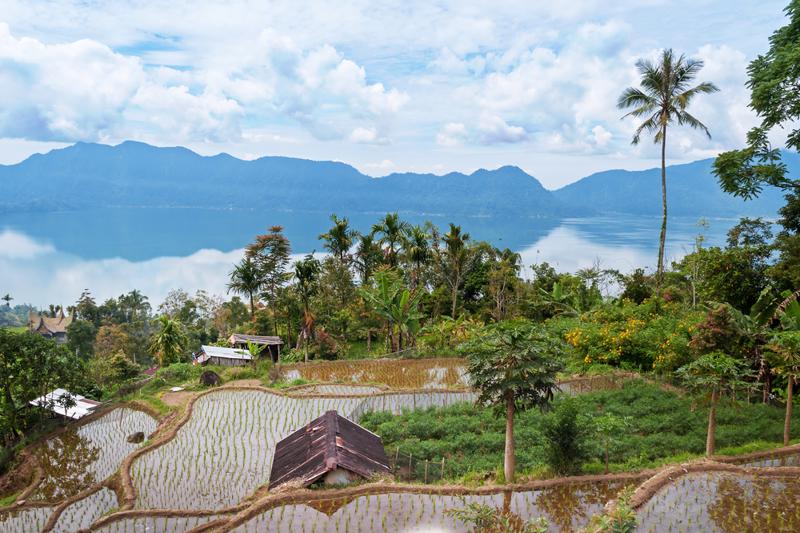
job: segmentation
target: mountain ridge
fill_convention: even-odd
[[[258,208],[321,212],[380,212],[429,213],[485,216],[506,215],[545,217],[578,217],[601,213],[660,214],[660,168],[632,171],[618,169],[597,172],[553,191],[517,166],[505,165],[495,169],[480,168],[471,173],[451,172],[444,174],[402,172],[372,178],[344,162],[315,160],[269,155],[247,161],[225,153],[205,156],[184,147],[155,147],[138,141],[126,141],[115,146],[84,142],[32,156],[17,164],[0,166],[0,213],[31,210],[87,209],[94,205],[115,206]],[[713,158],[668,167],[668,195],[671,214],[683,216],[774,216],[783,199],[778,190],[768,190],[757,200],[746,202],[722,193],[710,171]],[[791,173],[800,170],[800,156],[788,154]]]

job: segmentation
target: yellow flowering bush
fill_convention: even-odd
[[[602,363],[633,369],[652,370],[668,372],[680,366],[689,360],[688,343],[693,329],[702,317],[701,313],[690,311],[678,304],[665,304],[657,314],[649,301],[641,305],[625,302],[621,304],[602,306],[584,314],[578,319],[562,320],[553,328],[562,330],[561,335],[585,364]]]

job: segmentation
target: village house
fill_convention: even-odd
[[[330,485],[346,484],[359,479],[367,479],[376,474],[386,474],[390,472],[389,461],[379,436],[341,416],[335,410],[331,410],[293,433],[277,444],[273,460],[269,484],[269,491],[289,482],[297,483],[302,486],[308,486],[320,481]]]
[[[208,364],[222,366],[244,366],[252,361],[252,357],[247,350],[226,347],[202,345],[200,351],[193,355],[193,365],[206,365]]]
[[[32,332],[37,333],[43,337],[55,340],[58,343],[63,343],[67,341],[67,328],[73,321],[73,316],[64,314],[62,308],[55,317],[50,317],[29,311],[28,329]]]
[[[261,358],[269,354],[274,364],[280,361],[280,346],[284,343],[279,336],[270,336],[252,335],[237,333],[233,333],[228,339],[229,345],[233,348],[237,348],[247,350],[249,342],[260,346],[265,346],[264,351],[261,352]]]

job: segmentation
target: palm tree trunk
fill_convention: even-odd
[[[792,375],[788,377],[786,409],[783,440],[784,446],[789,446],[791,427],[791,422],[793,403],[793,383],[794,379]]]
[[[514,424],[515,407],[513,393],[508,392],[506,396],[506,427],[505,446],[504,469],[504,475],[506,483],[514,483],[515,460]]]
[[[452,300],[451,303],[451,318],[455,319],[456,317],[457,300],[458,282],[458,278],[456,278],[453,283],[451,296]]]
[[[249,292],[250,308],[251,320],[255,319],[254,318],[254,297],[253,292]]]
[[[712,391],[711,404],[709,412],[707,433],[706,456],[710,457],[714,454],[715,450],[716,413],[716,408],[718,396],[718,392],[716,386]]]
[[[664,269],[665,242],[667,227],[667,201],[666,178],[666,162],[665,158],[666,150],[666,124],[662,128],[661,151],[661,178],[662,200],[662,221],[660,234],[656,282],[656,304],[658,307],[661,294]]]

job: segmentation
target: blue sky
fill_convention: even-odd
[[[393,171],[467,171],[515,163],[553,189],[599,169],[655,167],[658,151],[647,142],[635,148],[628,143],[635,123],[622,120],[614,105],[621,90],[636,83],[635,60],[669,46],[706,62],[699,80],[716,82],[722,92],[698,99],[693,110],[713,131],[711,141],[692,131],[678,130],[669,136],[672,162],[696,160],[739,145],[756,118],[747,110],[746,65],[767,47],[768,36],[784,22],[784,1],[617,1],[574,0],[570,2],[441,0],[437,2],[381,1],[202,2],[164,1],[0,1],[0,162],[13,163],[29,155],[80,140],[113,143],[132,138],[158,145],[184,145],[206,155],[225,151],[242,158],[277,155],[345,161],[376,177]]]

